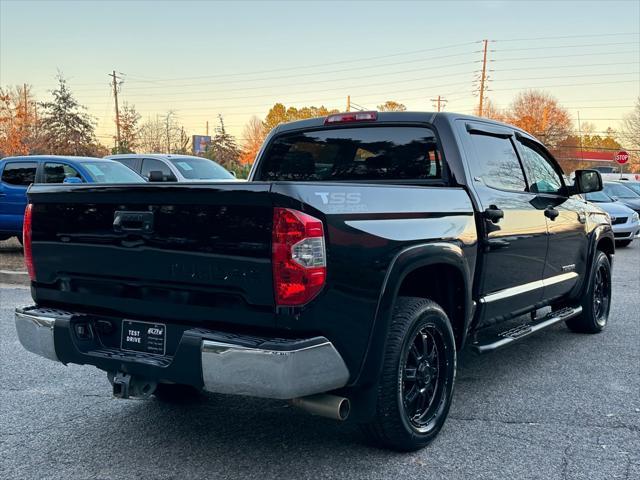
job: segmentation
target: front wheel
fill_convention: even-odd
[[[566,324],[571,331],[582,333],[599,333],[605,328],[607,323],[611,304],[612,282],[612,275],[610,263],[608,258],[604,252],[598,250],[590,275],[588,285],[581,301],[582,313],[578,316],[567,320]]]
[[[397,300],[387,340],[387,345],[377,391],[377,410],[374,419],[363,427],[366,433],[382,446],[401,451],[410,451],[422,448],[434,439],[445,422],[451,403],[456,370],[456,351],[454,334],[447,315],[439,305],[428,299],[409,297],[401,297]]]

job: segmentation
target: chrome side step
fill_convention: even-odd
[[[541,318],[498,333],[490,337],[478,340],[472,344],[472,349],[480,354],[489,352],[511,344],[528,336],[551,326],[561,321],[569,319],[578,315],[582,312],[582,307],[578,306],[573,308],[569,307],[552,312]]]

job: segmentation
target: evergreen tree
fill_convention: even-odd
[[[47,102],[41,102],[40,107],[44,110],[40,126],[43,136],[43,142],[46,153],[66,155],[94,155],[101,149],[97,142],[95,135],[95,123],[93,118],[85,112],[86,108],[78,103],[69,89],[64,78],[59,73],[58,77],[58,87],[51,92],[54,100]]]
[[[213,160],[220,164],[229,170],[235,171],[238,168],[240,152],[236,139],[226,131],[222,115],[218,115],[220,124],[216,129],[216,133],[212,141],[210,146],[205,153],[205,157]]]

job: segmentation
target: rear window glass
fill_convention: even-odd
[[[81,165],[88,171],[91,176],[93,181],[97,183],[140,183],[145,181],[130,169],[120,163],[113,161],[105,162],[91,161],[93,162],[82,162]]]
[[[346,128],[310,131],[299,133],[284,134],[273,141],[261,163],[260,180],[328,181],[351,180],[407,180],[438,179],[442,177],[442,162],[433,131],[424,127],[364,127],[362,128]]]
[[[33,162],[16,162],[12,163],[7,163],[2,173],[1,180],[7,184],[14,185],[27,186],[34,182],[37,164]]]

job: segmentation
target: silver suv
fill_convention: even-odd
[[[238,181],[233,174],[214,161],[205,158],[187,155],[167,154],[120,154],[105,157],[119,162],[130,168],[148,181],[157,182],[193,182],[228,181]]]

